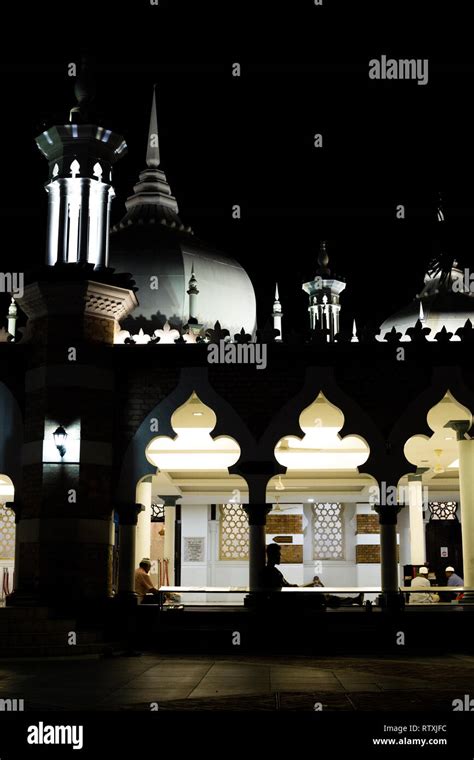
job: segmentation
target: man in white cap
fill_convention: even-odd
[[[455,587],[463,587],[464,583],[463,579],[458,575],[454,572],[454,567],[448,566],[445,570],[445,574],[447,578],[447,585]],[[452,597],[456,599],[456,594]]]
[[[419,568],[417,576],[411,581],[411,588],[417,589],[426,588],[430,588],[431,585],[428,579],[428,574],[429,572],[427,567],[423,566]],[[411,593],[409,599],[409,604],[423,604],[435,602],[435,597],[430,593],[416,592],[418,593]]]

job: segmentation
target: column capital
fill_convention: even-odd
[[[158,495],[158,499],[159,498],[164,502],[163,506],[166,507],[172,507],[176,506],[176,504],[177,500],[182,498],[182,495]]]
[[[471,423],[467,420],[449,420],[444,426],[444,428],[452,429],[457,433],[457,441],[464,440],[465,436],[471,427]]]
[[[380,525],[396,525],[398,512],[402,509],[403,505],[389,505],[377,504],[373,506],[379,517],[379,521]]]
[[[137,525],[139,514],[146,508],[141,504],[127,504],[123,503],[116,506],[116,510],[119,515],[119,521],[120,525]]]
[[[7,502],[6,501],[5,506],[13,511],[15,515],[15,522],[17,525],[21,518],[22,509],[22,505],[20,501],[15,501],[13,502]]]
[[[241,505],[248,516],[249,521],[249,525],[266,525],[266,518],[269,513],[272,509],[272,504],[245,504]]]

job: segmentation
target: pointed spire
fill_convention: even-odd
[[[192,229],[184,226],[178,214],[178,205],[176,199],[173,195],[165,174],[160,167],[160,155],[156,103],[156,87],[154,87],[147,142],[146,161],[146,169],[139,174],[139,181],[134,187],[134,193],[125,201],[127,212],[120,222],[112,227],[112,233],[136,224],[144,225],[159,224],[178,231],[193,234]]]
[[[197,288],[197,280],[195,276],[194,269],[194,262],[192,265],[191,276],[189,280],[188,286],[189,288],[187,292],[190,295],[194,294],[195,295],[196,295],[200,292]]]
[[[445,220],[442,195],[440,192],[438,195],[437,214],[437,218],[438,222],[444,222]]]
[[[354,317],[353,322],[352,337],[351,342],[358,342],[356,321]]]
[[[273,306],[273,313],[277,313],[281,312],[282,309],[281,304],[279,300],[279,294],[278,285],[276,282],[275,291],[275,298]]]
[[[422,322],[424,322],[425,318],[423,308],[422,302],[420,300],[419,316],[419,320]]]
[[[282,320],[283,314],[281,304],[279,300],[279,294],[278,285],[276,282],[275,291],[275,298],[273,306],[273,310],[272,314],[274,331],[275,330],[279,331],[275,338],[275,341],[280,342],[282,341]]]
[[[158,133],[157,113],[156,104],[156,85],[154,85],[149,127],[146,157],[146,163],[149,168],[157,169],[160,164],[160,157]]]

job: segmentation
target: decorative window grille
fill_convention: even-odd
[[[429,502],[428,507],[430,511],[430,521],[439,520],[457,520],[456,512],[458,505],[456,501],[448,501],[444,502]]]
[[[151,507],[152,514],[151,519],[152,522],[164,522],[165,517],[164,512],[164,505],[161,505],[153,503],[152,502]]]
[[[241,504],[228,503],[220,506],[219,560],[225,560],[244,561],[249,559],[249,532],[248,517]]]
[[[313,505],[313,558],[319,560],[340,560],[344,559],[344,540],[343,507],[340,503],[318,503]]]
[[[10,560],[14,558],[15,550],[15,515],[12,509],[0,505],[0,560],[6,559]]]

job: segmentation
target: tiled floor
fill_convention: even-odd
[[[0,662],[0,699],[21,698],[25,700],[25,709],[97,710],[136,709],[151,710],[151,703],[158,703],[160,709],[188,710],[213,709],[314,710],[317,703],[330,710],[360,710],[451,709],[452,700],[474,691],[474,657],[457,655],[444,658],[331,658],[312,659],[308,658],[249,658],[161,657],[154,654],[135,658],[119,657],[97,660]]]

